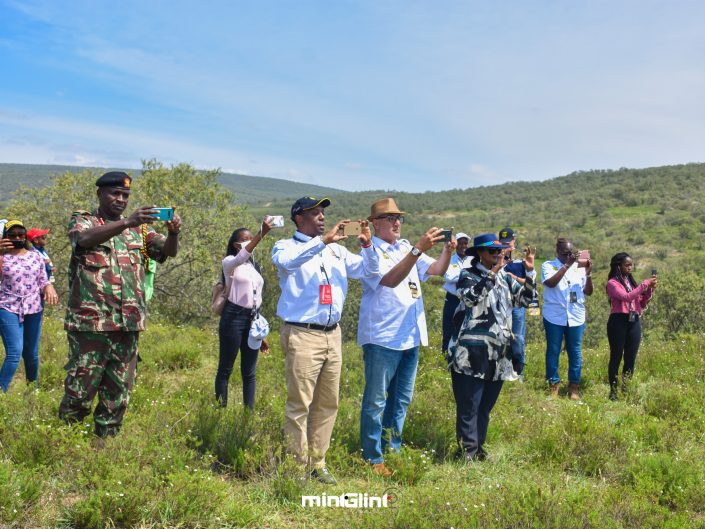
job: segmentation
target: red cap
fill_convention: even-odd
[[[36,228],[33,228],[27,231],[27,238],[33,243],[36,239],[49,233],[49,230],[44,230]]]

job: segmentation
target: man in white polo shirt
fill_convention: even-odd
[[[469,265],[473,258],[466,254],[469,242],[469,236],[461,231],[455,236],[457,245],[456,250],[451,257],[449,267],[444,275],[445,283],[443,287],[446,292],[445,300],[443,309],[442,330],[442,353],[446,353],[450,339],[455,330],[453,321],[453,317],[460,302],[457,292],[457,283],[462,269]]]
[[[287,390],[285,429],[288,449],[299,462],[309,466],[312,477],[326,484],[335,484],[336,480],[327,469],[325,459],[337,413],[342,356],[341,332],[338,324],[346,295],[348,277],[357,279],[378,274],[378,259],[371,242],[371,233],[367,221],[361,221],[361,232],[358,238],[362,247],[361,255],[355,255],[336,242],[346,238],[339,230],[350,221],[345,220],[337,223],[326,233],[324,209],[330,205],[330,200],[304,197],[295,202],[291,209],[291,217],[297,228],[293,238],[278,241],[272,249],[272,260],[278,271],[281,291],[276,313],[284,322],[280,330],[281,345],[285,355],[285,371]]]
[[[454,240],[445,245],[439,259],[435,260],[423,253],[443,239],[440,228],[430,228],[415,246],[400,238],[403,215],[392,198],[386,198],[373,203],[369,219],[376,230],[372,242],[379,256],[379,271],[375,276],[363,278],[363,291],[359,315],[358,342],[364,350],[365,384],[361,413],[361,441],[363,457],[373,465],[374,471],[385,477],[391,474],[384,464],[383,451],[387,447],[397,452],[401,446],[401,435],[407,409],[412,397],[418,361],[419,344],[428,345],[426,323],[420,283],[432,275],[442,276],[446,271],[455,246]]]
[[[571,400],[580,400],[579,388],[582,363],[582,338],[586,322],[585,297],[593,293],[592,274],[592,263],[589,259],[579,267],[571,240],[558,238],[556,248],[556,259],[544,262],[541,269],[544,288],[543,299],[543,320],[546,337],[546,374],[551,396],[558,396],[560,380],[558,369],[560,354],[564,339],[568,358],[568,378],[569,382],[568,395]]]

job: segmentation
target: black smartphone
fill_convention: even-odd
[[[447,230],[443,229],[445,230],[441,230],[440,235],[442,235],[444,238],[444,242],[450,242],[452,237],[452,230],[448,229]]]
[[[656,276],[657,274],[657,270],[658,269],[654,268],[651,270],[651,274],[652,276]]]

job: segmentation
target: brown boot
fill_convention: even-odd
[[[578,401],[581,399],[579,389],[579,384],[574,383],[570,383],[569,385],[568,392],[568,396],[570,400],[574,400]]]
[[[548,395],[549,397],[558,398],[559,395],[560,383],[549,383]]]
[[[383,462],[382,463],[372,464],[372,468],[375,473],[383,477],[384,478],[391,477],[392,473],[386,466]]]

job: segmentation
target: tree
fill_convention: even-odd
[[[174,322],[198,322],[210,316],[210,297],[213,284],[217,279],[228,238],[235,228],[256,224],[241,206],[236,205],[234,195],[215,181],[220,171],[199,171],[187,164],[166,167],[156,160],[143,161],[142,174],[134,180],[128,209],[143,205],[174,206],[183,220],[179,255],[159,266],[156,274],[154,299],[150,302],[150,311],[165,316]],[[57,290],[65,302],[67,291],[67,270],[71,249],[65,230],[72,211],[80,210],[94,210],[97,206],[95,181],[101,174],[93,169],[79,173],[69,172],[54,177],[46,188],[20,188],[15,194],[6,214],[10,218],[20,218],[28,225],[51,229],[48,249],[57,269]],[[159,232],[166,233],[163,223],[156,223],[152,226]]]

